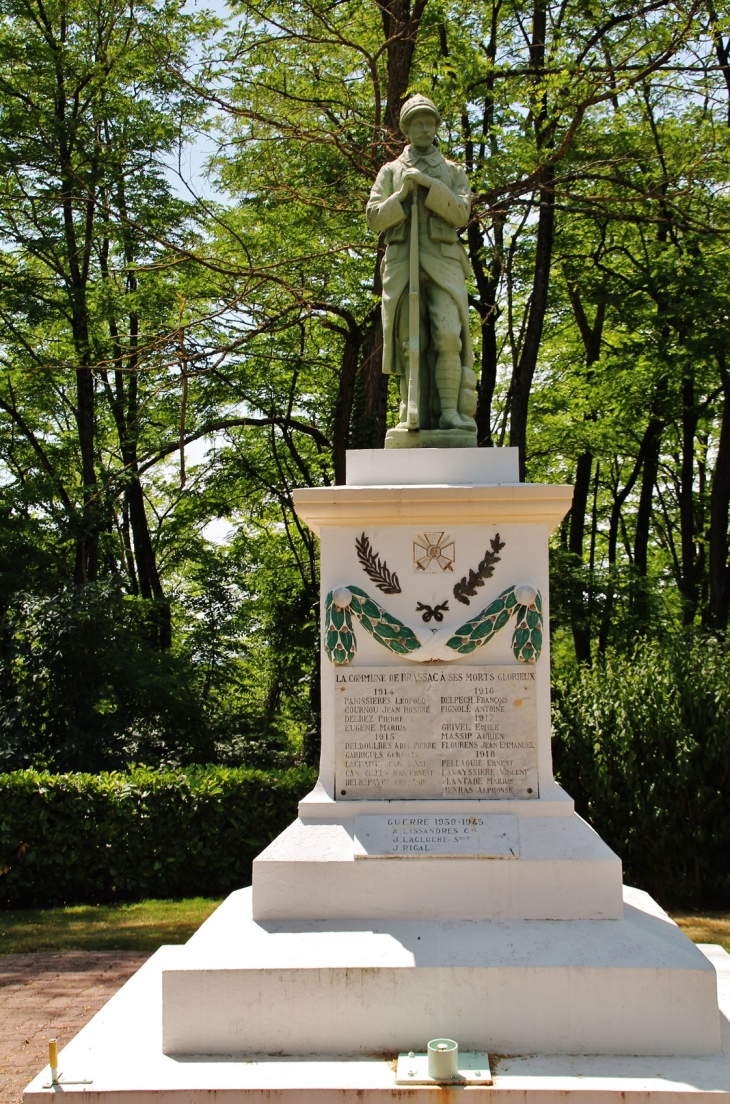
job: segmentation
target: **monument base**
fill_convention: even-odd
[[[646,893],[626,889],[623,921],[378,921],[300,921],[256,922],[252,918],[250,889],[234,892],[183,948],[168,950],[162,977],[163,1051],[170,1055],[266,1053],[368,1055],[423,1049],[428,1038],[455,1038],[461,1049],[513,1054],[532,1053],[695,1055],[718,1053],[720,1046],[716,978],[712,965]]]
[[[290,1058],[263,1055],[215,1060],[199,1057],[180,1060],[163,1055],[160,1050],[159,979],[165,948],[155,956],[61,1053],[70,1078],[92,1077],[91,1085],[66,1085],[61,1092],[68,1104],[222,1104],[446,1104],[463,1098],[455,1093],[467,1093],[474,1104],[670,1104],[730,1104],[730,1025],[727,1019],[723,1054],[711,1057],[646,1058],[631,1056],[491,1056],[493,1086],[485,1087],[396,1086],[395,1060],[380,1056],[349,1060],[330,1056]],[[708,946],[705,953],[725,956],[716,960],[718,979],[725,989],[725,1015],[730,1017],[730,957],[720,948]],[[48,1066],[25,1090],[24,1104],[50,1104],[55,1090],[40,1087],[49,1077]]]
[[[161,976],[188,948],[162,947],[60,1053],[66,1104],[144,1104],[153,1099],[158,1104],[338,1104],[438,1104],[449,1090],[433,1086],[396,1086],[395,1053],[347,1059],[333,1055],[286,1057],[261,1054],[171,1057],[162,1053]],[[490,1104],[622,1104],[632,1100],[640,1104],[730,1104],[730,956],[720,947],[709,945],[697,950],[716,971],[721,1031],[720,1053],[703,1057],[578,1056],[569,1054],[492,1054],[493,1087],[460,1089]],[[50,1077],[48,1066],[25,1088],[24,1104],[47,1104],[61,1089],[43,1089]],[[286,1020],[281,1022],[281,1046],[286,1046]],[[704,1049],[717,1042],[714,1025]],[[554,990],[555,1005],[562,1001],[562,990]],[[529,1002],[524,1015],[531,1016]]]
[[[547,538],[570,506],[571,488],[518,484],[516,455],[475,448],[469,463],[460,449],[477,444],[472,434],[454,430],[454,449],[430,449],[425,435],[396,464],[348,454],[348,485],[295,492],[298,514],[320,538],[324,607],[328,593],[364,590],[385,609],[376,619],[361,603],[356,626],[339,618],[337,642],[352,653],[348,664],[323,663],[321,784],[300,803],[300,818],[255,863],[254,910],[251,889],[234,893],[183,947],[163,947],[60,1054],[63,1084],[46,1090],[47,1067],[26,1090],[25,1103],[62,1091],[74,1104],[373,1104],[446,1100],[453,1091],[489,1094],[492,1104],[626,1104],[627,1095],[655,1096],[655,1104],[730,1102],[730,1040],[718,1009],[716,969],[647,895],[632,889],[620,894],[618,858],[575,816],[571,799],[551,780]],[[487,1089],[396,1085],[398,1052],[422,1051],[430,1038],[455,1038],[463,1051],[490,1052],[495,1084]],[[526,660],[509,631],[479,637],[488,605],[527,587],[543,595],[542,659]],[[430,647],[424,612],[444,611],[443,629],[473,631],[474,646],[441,679],[432,649],[408,673],[403,647]],[[534,693],[508,692],[504,666],[534,674]],[[445,682],[442,694],[391,694],[391,683]],[[417,549],[436,547],[451,551],[428,572]],[[403,798],[403,779],[430,779],[427,789]],[[730,955],[708,952],[730,982]],[[400,651],[386,644],[384,626],[397,627]],[[523,732],[514,735],[514,710],[524,710]],[[720,1011],[730,1008],[730,984],[720,991]],[[362,679],[365,695],[338,689]],[[369,799],[352,801],[353,789],[371,787]]]
[[[427,448],[431,449],[472,448],[477,448],[477,434],[476,429],[467,428],[459,430],[410,430],[400,427],[395,427],[387,431],[385,441],[385,449],[398,449]]]
[[[529,815],[462,812],[458,802],[441,802],[441,810],[436,814],[424,812],[425,802],[392,802],[389,812],[373,816],[365,803],[351,802],[350,818],[320,822],[299,819],[292,824],[255,859],[253,866],[254,917],[257,921],[285,919],[452,920],[621,920],[623,916],[621,860],[579,816],[540,816],[542,802],[535,801]],[[362,831],[387,833],[393,821],[414,819],[427,830],[428,825],[470,820],[488,828],[493,822],[510,845],[497,855],[464,852],[460,857],[436,854],[389,857],[386,853],[370,852]]]

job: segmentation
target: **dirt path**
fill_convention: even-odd
[[[54,1036],[59,1040],[59,1051],[88,1021],[141,965],[149,957],[149,953],[127,952],[61,952],[52,953],[0,955],[0,1104],[18,1104],[25,1086],[47,1062],[48,1040]]]

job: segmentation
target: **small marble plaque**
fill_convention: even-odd
[[[364,815],[355,817],[354,840],[355,844],[354,853],[356,859],[372,857],[391,858],[441,856],[475,858],[510,859],[519,858],[519,844],[517,818],[511,815],[465,815],[428,814],[419,816],[399,815]]]
[[[537,767],[537,733],[534,668],[526,665],[467,666],[452,664],[413,664],[395,667],[341,667],[336,672],[336,796],[338,800],[414,798],[489,799],[538,798]]]

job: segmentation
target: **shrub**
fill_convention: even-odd
[[[200,767],[168,771],[137,767],[125,772],[56,775],[28,770],[0,775],[0,906],[42,906],[69,903],[203,895],[217,896],[249,883],[252,858],[296,816],[297,801],[313,784],[317,773],[306,768],[270,773],[240,768]]]
[[[638,643],[631,655],[610,655],[596,668],[576,670],[554,681],[553,750],[556,775],[575,800],[577,809],[623,859],[625,880],[651,892],[665,905],[688,907],[726,907],[730,906],[730,648],[714,639],[686,636]]]
[[[112,582],[67,587],[49,595],[17,594],[0,616],[0,768],[9,771],[30,768],[67,772],[123,769],[132,759],[168,766],[214,760],[214,746],[194,684],[194,673],[185,655],[158,647],[155,641],[161,608],[158,604],[126,595]]]

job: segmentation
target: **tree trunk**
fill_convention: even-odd
[[[74,579],[78,586],[97,579],[98,567],[98,536],[102,512],[99,505],[95,471],[95,394],[90,341],[87,294],[96,208],[96,197],[92,187],[87,187],[81,232],[77,233],[75,205],[78,201],[79,187],[71,169],[74,123],[71,109],[71,122],[67,128],[67,104],[64,67],[59,58],[56,68],[56,121],[58,128],[57,170],[60,189],[68,272],[66,285],[70,288],[71,326],[76,357],[76,419],[82,465],[82,509],[81,532],[77,535]],[[96,148],[91,156],[90,179],[95,176],[99,152]],[[62,41],[65,41],[66,26],[62,30]]]
[[[646,430],[639,453],[639,458],[642,464],[642,482],[636,520],[634,547],[634,566],[637,573],[642,576],[646,576],[648,568],[648,552],[653,495],[658,471],[661,443],[664,427],[664,422],[653,416]]]
[[[92,360],[90,347],[88,309],[86,290],[88,279],[88,267],[86,263],[79,264],[79,253],[73,215],[72,197],[74,193],[71,182],[63,182],[67,193],[63,200],[66,244],[69,255],[70,276],[73,287],[71,321],[74,344],[77,359],[76,380],[76,421],[82,465],[82,508],[81,531],[77,536],[76,557],[74,577],[77,586],[96,580],[98,571],[98,537],[102,512],[98,497],[95,470],[95,389],[91,366]],[[91,235],[91,219],[87,218],[86,226],[87,240]]]
[[[125,494],[125,512],[131,531],[136,569],[130,571],[133,591],[152,604],[149,626],[153,643],[162,650],[170,649],[172,641],[171,605],[164,592],[158,570],[145,507],[143,490],[139,479],[137,440],[139,422],[138,357],[139,317],[133,310],[129,315],[129,354],[124,356],[117,320],[113,312],[109,314],[108,323],[116,369],[114,373],[114,389],[110,385],[105,368],[100,372],[112,412],[122,457],[128,476]],[[125,258],[128,268],[127,291],[133,295],[137,290],[137,280],[133,273],[134,247],[127,233],[124,239]],[[105,238],[99,255],[103,280],[109,280],[108,261],[109,242]],[[117,196],[120,209],[126,216],[126,198],[122,180]]]
[[[587,450],[577,459],[573,501],[570,516],[570,527],[569,550],[582,561],[585,518],[591,476],[592,454]],[[584,345],[586,361],[586,381],[590,383],[593,375],[592,368],[600,356],[603,329],[605,318],[605,302],[598,303],[593,325],[589,324],[578,290],[574,286],[568,285],[568,292],[576,323]],[[595,414],[589,414],[586,420],[595,421]]]
[[[416,0],[411,9],[410,0],[376,0],[382,20],[384,38],[387,45],[387,80],[386,101],[382,126],[382,149],[385,158],[391,159],[399,155],[404,143],[399,128],[400,111],[407,94],[413,57],[422,18],[428,0]],[[363,342],[360,369],[360,392],[364,402],[358,414],[363,423],[357,432],[363,447],[382,448],[384,444],[387,420],[388,377],[382,374],[382,329],[379,321],[371,329]],[[378,300],[382,293],[380,265],[384,251],[382,236],[378,248],[373,279],[373,296]]]
[[[505,214],[496,209],[493,214],[494,253],[490,264],[486,267],[483,260],[484,238],[478,219],[473,215],[467,229],[469,255],[477,290],[476,308],[479,314],[481,331],[481,358],[476,419],[478,446],[492,447],[491,408],[496,385],[498,365],[498,345],[496,331],[498,312],[496,302],[503,264]],[[485,93],[482,117],[482,132],[476,157],[470,130],[468,110],[465,104],[462,116],[462,125],[465,136],[466,169],[470,174],[476,169],[482,170],[486,162],[487,143],[494,156],[497,151],[492,131],[494,115],[494,63],[496,56],[499,9],[502,0],[492,0],[490,33],[485,52],[489,65],[485,83]]]
[[[135,596],[139,596],[139,588],[132,544],[129,513],[130,513],[128,492],[125,490],[122,515],[122,534],[124,554],[131,592]]]
[[[570,523],[568,543],[568,550],[582,562],[585,527],[585,520],[592,472],[593,456],[589,450],[579,455],[576,465],[573,500],[570,515]]]
[[[383,119],[384,139],[389,155],[396,155],[403,146],[399,135],[399,114],[408,90],[411,68],[421,20],[428,0],[416,0],[411,9],[410,0],[376,0],[381,13],[385,41],[387,45],[387,101]]]
[[[710,500],[709,552],[710,596],[709,619],[710,627],[717,631],[726,632],[730,610],[730,567],[728,563],[728,524],[730,508],[730,376],[724,354],[718,356],[724,398],[722,418],[717,453],[712,478]]]
[[[476,308],[479,315],[481,327],[481,360],[477,410],[476,415],[478,445],[488,447],[493,445],[491,425],[491,406],[496,385],[498,365],[498,348],[496,331],[497,311],[496,300],[501,272],[503,231],[504,219],[499,215],[494,215],[495,253],[488,270],[483,261],[484,237],[476,219],[472,219],[467,229],[469,254],[477,290]]]
[[[572,554],[577,571],[571,590],[571,625],[576,657],[580,664],[589,664],[591,659],[591,632],[590,619],[587,615],[583,590],[581,569],[583,564],[583,550],[586,512],[591,480],[593,457],[590,452],[585,452],[578,459],[576,466],[573,501],[569,517],[568,550]]]
[[[587,450],[577,458],[574,485],[574,492],[570,515],[570,524],[568,548],[582,568],[586,510],[590,488],[593,457],[591,451]],[[598,303],[592,327],[589,323],[577,288],[569,285],[568,292],[577,326],[583,342],[586,356],[586,378],[589,383],[592,377],[592,366],[599,360],[605,316],[605,302]],[[576,657],[580,663],[591,663],[591,618],[586,616],[583,600],[582,587],[580,594],[575,586],[572,597],[571,619]],[[586,420],[595,421],[595,414],[589,414]]]
[[[350,443],[352,448],[383,448],[387,424],[387,404],[389,377],[382,372],[382,324],[379,311],[378,316],[365,335],[361,348],[361,363],[356,375],[350,425]]]
[[[633,469],[622,491],[616,490],[610,518],[608,542],[608,576],[606,598],[599,635],[598,651],[600,655],[604,654],[607,646],[614,598],[614,576],[619,528],[622,507],[635,485],[642,467],[646,470],[646,457],[654,439],[654,422],[652,421],[645,431]]]
[[[723,77],[728,95],[727,100],[727,123],[730,127],[730,54],[729,43],[724,40],[718,26],[718,17],[714,5],[711,0],[708,4],[708,10],[711,32],[720,71]]]
[[[98,540],[100,505],[96,500],[96,480],[94,463],[95,411],[94,384],[90,367],[84,367],[76,371],[77,392],[76,397],[77,429],[82,460],[83,504],[81,531],[77,536],[77,544],[74,579],[78,586],[96,580],[98,571]]]
[[[622,505],[627,493],[618,493],[618,489],[616,489],[609,522],[608,545],[608,570],[605,600],[598,637],[598,656],[604,655],[607,648],[615,595],[614,578],[618,532]]]
[[[349,443],[349,432],[353,403],[358,358],[362,339],[360,332],[350,332],[346,335],[343,349],[338,392],[335,408],[333,431],[333,459],[335,483],[339,485],[346,483],[346,454]]]
[[[682,382],[682,454],[679,496],[679,505],[682,569],[681,588],[683,600],[683,623],[688,626],[693,623],[697,606],[697,595],[695,549],[694,471],[695,439],[698,422],[698,414],[695,403],[694,382],[693,376],[688,371]]]
[[[510,445],[519,449],[520,480],[524,482],[526,465],[526,437],[530,391],[537,363],[547,305],[554,234],[554,209],[555,205],[554,178],[552,169],[546,168],[541,175],[539,213],[534,274],[530,305],[523,347],[510,385]]]
[[[549,165],[544,167],[538,176],[539,210],[533,282],[524,341],[517,366],[510,385],[510,445],[519,449],[520,480],[524,482],[526,463],[526,436],[530,393],[537,362],[547,305],[554,235],[555,190],[553,169]],[[529,51],[535,89],[532,105],[532,117],[538,156],[551,145],[551,140],[547,126],[548,118],[547,94],[543,82],[546,52],[547,22],[547,0],[536,0],[533,12],[532,31]]]

